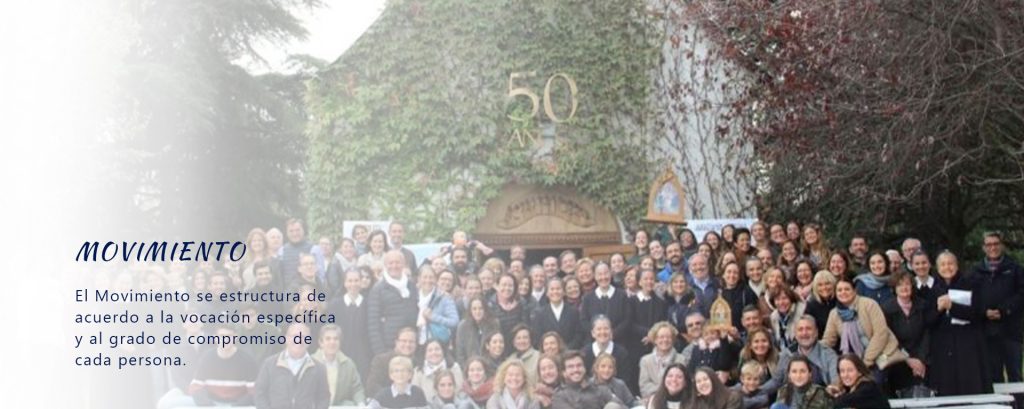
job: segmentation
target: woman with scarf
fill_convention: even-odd
[[[550,408],[554,392],[560,387],[561,381],[561,375],[559,371],[561,364],[559,355],[553,355],[545,354],[538,359],[537,370],[539,380],[534,389],[534,394],[538,403],[541,408]]]
[[[357,265],[362,266],[370,266],[375,262],[383,262],[384,254],[390,250],[389,247],[386,233],[381,230],[372,231],[367,239],[367,251],[357,259]]]
[[[421,388],[427,401],[433,401],[437,394],[435,387],[437,383],[436,376],[443,371],[447,371],[454,375],[456,391],[460,386],[463,376],[461,368],[458,363],[448,357],[445,352],[445,348],[439,340],[430,340],[424,346],[422,356],[419,360],[419,364],[415,368],[412,380],[412,384]]]
[[[662,321],[654,325],[648,333],[647,338],[651,339],[654,346],[653,350],[641,358],[639,365],[639,389],[642,400],[646,401],[657,392],[662,382],[662,377],[666,369],[673,364],[683,364],[682,355],[677,352],[673,345],[678,333],[674,326],[668,322]]]
[[[868,368],[872,370],[878,384],[884,384],[884,370],[895,363],[906,361],[907,353],[900,349],[898,340],[889,329],[882,309],[875,301],[866,297],[857,296],[852,283],[847,280],[837,282],[836,291],[837,307],[830,313],[821,343],[831,348],[836,348],[844,354],[851,353],[861,357]]]
[[[487,402],[493,394],[493,378],[486,362],[481,357],[476,356],[469,358],[466,364],[466,375],[459,393],[456,398],[461,402],[459,409],[482,409],[486,407]]]
[[[890,281],[888,256],[884,252],[875,250],[868,256],[868,271],[859,275],[854,279],[856,290],[858,295],[873,299],[880,305],[883,305],[894,297]]]
[[[823,335],[827,322],[829,314],[836,305],[835,292],[836,278],[830,271],[823,270],[815,274],[812,284],[813,290],[805,308],[805,313],[814,317],[818,330],[819,338]]]
[[[807,301],[813,291],[814,266],[809,260],[799,260],[795,268],[794,279],[792,283],[792,288],[802,300]]]
[[[798,318],[804,315],[806,304],[793,290],[783,284],[771,300],[775,307],[770,316],[770,320],[771,328],[774,334],[776,344],[783,348],[788,348],[796,343],[796,325]]]
[[[418,344],[422,345],[431,339],[436,339],[442,342],[446,349],[459,322],[459,318],[455,304],[449,296],[436,288],[436,274],[430,265],[423,265],[419,271],[418,281],[419,295],[417,304],[419,311],[417,318],[416,327],[419,333],[418,338]]]
[[[531,341],[532,340],[530,328],[524,324],[520,324],[512,329],[512,340],[513,352],[507,357],[506,362],[513,360],[520,360],[525,366],[526,374],[531,385],[536,384],[538,376],[536,370],[540,352],[533,348]]]
[[[675,327],[678,333],[682,334],[686,333],[686,328],[685,321],[687,316],[694,312],[698,312],[702,311],[699,301],[689,286],[684,273],[675,273],[670,277],[668,289],[665,296],[666,306],[666,314],[668,319]],[[686,344],[685,340],[677,337],[675,345],[677,351],[681,351]]]

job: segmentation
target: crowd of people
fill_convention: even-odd
[[[888,407],[888,399],[905,396],[990,393],[994,382],[1021,382],[1024,319],[1024,270],[1006,253],[1001,235],[994,232],[984,234],[984,260],[969,269],[951,252],[928,253],[915,238],[906,238],[899,249],[874,249],[863,234],[840,246],[831,245],[817,224],[755,222],[749,229],[726,226],[699,239],[687,228],[660,229],[657,237],[642,230],[633,233],[634,251],[597,261],[568,251],[528,266],[526,249],[513,246],[506,256],[458,231],[439,253],[420,261],[403,245],[404,225],[393,222],[386,232],[357,227],[351,237],[307,239],[302,221],[289,220],[284,231],[254,229],[248,234],[246,259],[238,265],[153,268],[136,277],[138,285],[222,292],[227,290],[320,292],[329,295],[326,302],[247,304],[245,313],[317,310],[334,314],[334,324],[297,323],[284,328],[253,324],[239,326],[184,324],[185,333],[248,334],[286,332],[289,344],[277,349],[263,345],[183,346],[177,353],[197,363],[172,369],[167,392],[159,399],[158,408],[251,403],[258,408],[325,408],[331,405],[368,405],[375,408],[487,409],[552,408],[875,408]],[[726,322],[711,323],[712,305],[723,300],[730,308]],[[317,342],[308,345],[291,341],[299,333],[310,334]]]

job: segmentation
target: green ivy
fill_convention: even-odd
[[[307,104],[310,115],[306,194],[310,224],[316,232],[338,232],[342,221],[374,216],[399,219],[411,225],[409,241],[442,239],[454,229],[471,229],[504,184],[514,181],[548,186],[569,185],[631,222],[642,216],[649,182],[654,178],[650,100],[652,71],[659,66],[658,42],[643,1],[467,0],[392,0],[372,27],[341,57],[308,83]],[[542,107],[532,121],[513,121],[507,117],[529,115],[527,97],[508,98],[509,73],[535,71],[535,77],[515,81],[517,86],[528,86],[542,99],[546,79],[559,72],[572,77],[578,85],[578,111],[571,121],[555,125],[557,138],[545,138],[548,149],[541,151],[509,142],[512,131],[533,130],[550,125]],[[563,118],[568,112],[568,89],[563,81],[553,81],[551,96],[553,108]]]

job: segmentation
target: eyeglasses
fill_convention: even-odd
[[[1001,242],[986,242],[988,243],[984,243],[984,247],[997,247],[1001,245]]]
[[[698,321],[694,322],[691,322],[686,324],[686,327],[689,328],[700,327],[704,325],[704,321]]]

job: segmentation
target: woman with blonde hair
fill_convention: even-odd
[[[259,228],[253,228],[248,234],[246,240],[246,245],[247,251],[243,259],[241,268],[243,282],[246,289],[253,287],[255,284],[254,265],[258,262],[270,262],[273,256],[270,252],[265,232]]]
[[[771,332],[764,328],[756,328],[748,333],[746,342],[739,354],[739,363],[736,368],[741,368],[746,362],[756,362],[761,366],[762,370],[760,377],[761,384],[768,381],[771,378],[772,370],[778,366],[779,358],[779,351],[773,344]]]
[[[836,305],[835,293],[836,277],[830,271],[822,270],[815,274],[812,284],[812,290],[805,308],[805,313],[814,317],[818,330],[819,336],[823,335],[829,314]]]
[[[653,345],[653,350],[640,359],[639,368],[639,387],[642,399],[646,400],[655,394],[662,382],[661,378],[668,367],[673,364],[682,364],[684,361],[683,356],[674,349],[674,341],[678,336],[678,332],[675,326],[665,320],[653,325],[649,331],[647,337]]]
[[[596,357],[592,367],[592,383],[596,385],[603,385],[609,389],[613,394],[629,408],[637,406],[639,402],[622,379],[616,376],[616,361],[615,357],[607,353],[602,353]]]
[[[540,405],[532,396],[532,386],[523,363],[518,360],[510,360],[503,363],[498,369],[494,382],[494,390],[486,405],[486,409],[539,409]]]

